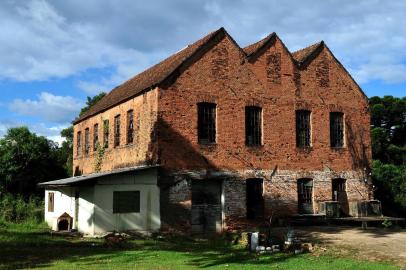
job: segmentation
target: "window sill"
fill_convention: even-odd
[[[249,145],[245,144],[246,147],[251,150],[252,148],[252,150],[256,150],[264,148],[264,145]]]
[[[300,153],[310,153],[313,149],[313,147],[311,146],[309,147],[296,147],[296,151]]]
[[[330,147],[331,150],[340,152],[341,151],[345,151],[347,148],[343,146],[344,147]]]

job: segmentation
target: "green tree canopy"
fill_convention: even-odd
[[[58,159],[57,148],[57,144],[43,137],[30,132],[27,127],[16,127],[8,130],[4,138],[0,139],[0,190],[4,191],[28,196],[37,190],[37,183],[65,177],[67,176],[63,167]]]

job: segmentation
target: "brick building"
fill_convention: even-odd
[[[157,195],[158,204],[153,215],[143,216],[144,224],[159,219],[154,227],[164,229],[174,227],[189,231],[236,229],[263,222],[269,215],[280,216],[319,213],[319,203],[325,201],[339,201],[343,213],[349,214],[348,202],[370,199],[370,189],[367,181],[371,159],[370,128],[367,97],[323,41],[291,54],[275,33],[242,49],[224,29],[220,28],[117,87],[74,122],[74,164],[75,176],[63,184],[80,204],[82,186],[91,187],[103,185],[103,177],[111,177],[110,183],[119,186],[121,178],[131,178],[132,184],[137,185],[137,174],[149,174],[155,179],[149,184],[157,186],[152,195]],[[124,197],[132,195],[112,190],[111,205],[101,211],[121,213],[114,204],[126,205]],[[136,210],[141,213],[155,202],[148,191],[148,195],[138,193]],[[94,214],[101,207],[93,199],[97,197],[95,187],[89,196]],[[53,193],[52,189],[61,186],[61,181],[44,183],[48,193]],[[80,216],[80,206],[72,216]],[[98,226],[98,215],[91,221]],[[107,226],[94,232],[113,229]],[[56,198],[52,198],[47,204],[56,203]],[[131,210],[120,214],[123,219]],[[131,225],[119,228],[131,229]]]

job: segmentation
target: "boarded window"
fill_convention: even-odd
[[[81,154],[81,132],[79,132],[81,131],[77,132],[77,136],[76,141],[77,139],[76,150],[77,156],[80,156]]]
[[[108,148],[109,144],[109,120],[104,120],[103,123],[103,144],[105,148]]]
[[[296,143],[297,147],[303,148],[306,147],[310,147],[311,143],[311,127],[310,118],[311,112],[306,110],[300,110],[296,111]]]
[[[54,212],[54,192],[49,192],[48,195],[48,212]]]
[[[344,146],[344,132],[343,117],[343,113],[339,112],[331,112],[330,115],[330,141],[331,147],[335,148],[339,148]]]
[[[113,213],[139,213],[140,211],[140,191],[114,191],[113,194]]]
[[[85,131],[85,155],[88,155],[90,151],[90,132],[89,128],[86,128]]]
[[[134,123],[133,114],[133,110],[129,110],[127,113],[127,144],[129,144],[133,143],[134,137]]]
[[[268,80],[270,83],[279,84],[281,83],[281,54],[279,53],[274,53],[267,56],[267,76]]]
[[[93,147],[94,151],[96,151],[99,144],[99,125],[97,124],[94,125],[93,134]]]
[[[198,104],[198,142],[202,144],[213,143],[215,143],[216,133],[216,104],[203,102]]]
[[[114,119],[114,147],[116,147],[120,145],[120,124],[121,126],[120,119],[120,115],[116,115]]]
[[[246,139],[246,145],[251,146],[257,146],[261,145],[262,127],[262,108],[254,106],[247,106],[245,110],[245,117]]]
[[[324,56],[321,60],[316,67],[316,78],[320,87],[329,87],[329,62],[328,58]]]

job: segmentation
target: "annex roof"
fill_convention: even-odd
[[[113,175],[130,172],[155,168],[159,167],[159,165],[144,165],[142,166],[137,166],[117,169],[112,171],[96,173],[89,174],[87,175],[70,177],[68,178],[44,182],[38,184],[39,187],[47,187],[68,186],[72,186],[76,185],[81,184],[87,181],[92,180],[103,177]]]

